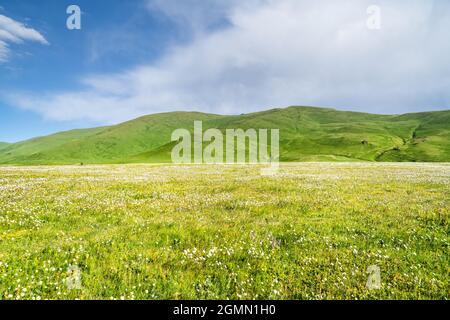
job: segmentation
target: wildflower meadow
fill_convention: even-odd
[[[260,165],[128,165],[9,167],[0,167],[0,299],[358,299],[449,299],[449,271],[450,164],[317,163],[282,163],[276,176],[261,176]]]

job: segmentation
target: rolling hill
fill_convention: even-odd
[[[7,147],[9,144],[10,143],[0,142],[0,150]]]
[[[228,128],[239,129],[280,128],[280,155],[282,161],[377,161],[450,162],[450,110],[399,115],[379,115],[311,107],[290,107],[283,109],[275,109],[255,113],[229,116],[190,112],[177,112],[149,115],[113,126],[67,131],[8,145],[0,144],[0,164],[36,165],[41,164],[68,164],[87,163],[85,164],[144,162],[170,162],[170,153],[175,143],[170,141],[171,134],[175,129],[184,128],[192,130],[194,120],[203,120],[203,129],[214,128],[224,130]]]

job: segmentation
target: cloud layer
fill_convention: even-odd
[[[8,43],[22,44],[26,41],[30,41],[37,42],[43,44],[48,44],[48,43],[44,36],[34,29],[28,27],[23,24],[8,17],[0,14],[0,63],[7,61],[10,51]]]
[[[59,120],[89,119],[102,123],[112,123],[151,113],[176,110],[196,110],[219,113],[243,113],[277,106],[300,105],[326,106],[381,113],[398,113],[448,108],[450,101],[450,43],[447,39],[450,28],[450,5],[448,1],[413,0],[377,1],[381,11],[382,22],[380,31],[367,28],[367,8],[373,3],[359,0],[338,1],[328,0],[308,1],[296,0],[206,1],[186,0],[183,5],[195,5],[196,10],[192,11],[176,6],[174,1],[153,0],[148,7],[152,10],[157,10],[193,28],[193,40],[187,45],[173,47],[157,61],[117,74],[88,75],[81,80],[84,85],[84,90],[69,92],[50,92],[38,95],[18,93],[10,96],[11,102],[22,108],[35,111],[50,119]],[[207,27],[219,21],[226,21],[226,27],[211,30]]]

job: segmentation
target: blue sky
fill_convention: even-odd
[[[399,113],[447,109],[450,102],[450,45],[447,40],[450,27],[450,4],[445,0],[379,1],[349,0],[345,4],[334,1],[270,0],[134,0],[130,1],[108,0],[32,0],[10,1],[0,0],[0,141],[12,142],[67,129],[112,124],[150,113],[179,110],[194,110],[218,113],[239,113],[291,105],[312,105],[378,113]],[[79,5],[82,12],[82,30],[67,30],[66,25],[66,8],[71,4]],[[367,27],[367,21],[375,16],[366,10],[376,1],[379,9],[380,27],[374,30]]]
[[[74,90],[80,87],[79,76],[85,74],[119,72],[137,64],[148,62],[157,57],[172,43],[187,41],[188,36],[170,21],[159,14],[147,10],[145,2],[140,1],[80,0],[76,1],[82,10],[82,30],[67,30],[66,25],[66,9],[73,1],[52,0],[32,1],[9,1],[0,1],[0,13],[25,24],[40,32],[49,41],[48,45],[32,42],[11,45],[8,61],[0,64],[0,92],[23,91],[32,92]],[[86,119],[71,121],[57,121],[47,118],[36,112],[21,109],[4,99],[0,101],[0,141],[16,141],[61,130],[98,125],[97,121]],[[120,41],[120,46],[115,45]]]

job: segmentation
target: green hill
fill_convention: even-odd
[[[280,129],[281,161],[399,161],[444,162],[450,161],[450,110],[444,111],[397,115],[377,115],[364,113],[339,111],[331,109],[308,107],[290,107],[285,109],[276,109],[255,113],[231,116],[216,115],[192,112],[178,112],[149,115],[113,126],[68,131],[4,146],[0,146],[0,164],[61,164],[90,163],[166,162],[170,162],[170,153],[175,143],[170,141],[171,134],[175,129],[182,128],[192,130],[194,120],[203,120],[203,130],[210,128],[226,129],[273,128]]]
[[[10,143],[0,142],[0,150],[7,147],[9,144]]]

